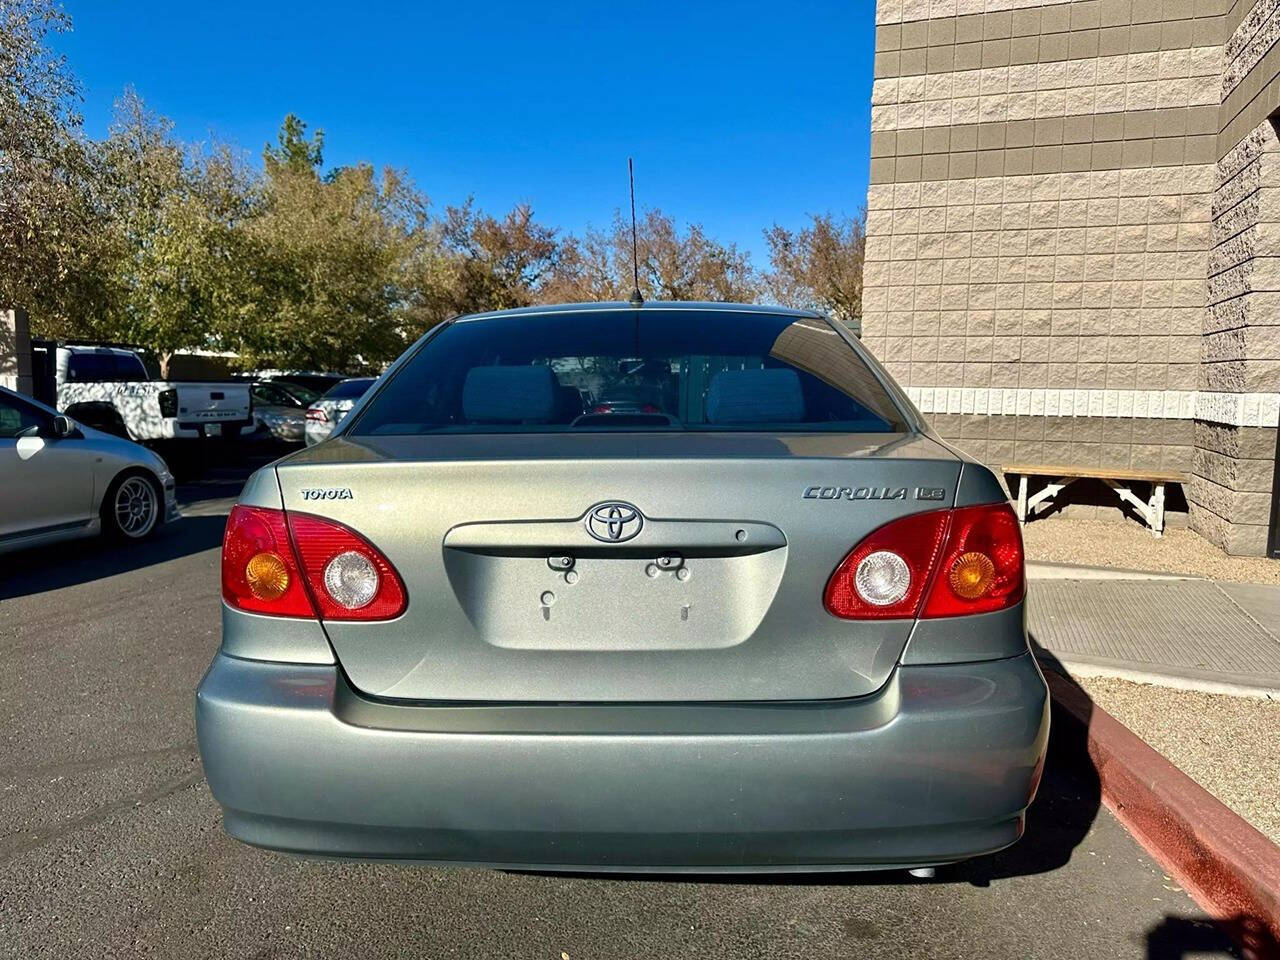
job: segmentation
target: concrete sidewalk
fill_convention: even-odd
[[[1080,676],[1110,676],[1209,692],[1280,698],[1280,587],[1183,579],[1101,579],[1082,572],[1077,580],[1069,571],[1055,571],[1050,578],[1037,577],[1033,570],[1029,585],[1028,630],[1045,659],[1055,659]]]

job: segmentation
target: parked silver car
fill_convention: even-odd
[[[839,326],[814,313],[751,306],[657,303],[544,307],[461,318],[432,331],[398,361],[323,445],[298,452],[253,475],[230,517],[222,555],[223,641],[197,693],[197,732],[206,775],[230,835],[255,845],[303,854],[566,869],[703,870],[925,868],[998,850],[1018,840],[1042,771],[1049,727],[1048,694],[1024,633],[1024,558],[1019,526],[994,473],[941,442],[879,364]],[[657,409],[584,409],[583,397],[635,396]]]
[[[320,399],[319,394],[301,385],[272,381],[254,382],[251,388],[254,420],[267,437],[273,440],[291,443],[304,441],[305,416],[309,406]]]
[[[104,532],[123,540],[141,540],[153,533],[160,524],[177,516],[174,480],[163,459],[139,444],[76,423],[51,408],[4,388],[0,390],[0,553]]]
[[[328,390],[322,397],[311,404],[306,410],[305,441],[308,446],[316,444],[327,438],[334,428],[353,407],[374,382],[376,378],[350,378],[339,383]]]

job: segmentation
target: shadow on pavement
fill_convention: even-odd
[[[1101,784],[1088,752],[1087,727],[1058,721],[1055,710],[1046,769],[1035,801],[1028,810],[1026,831],[1021,841],[1003,851],[966,862],[938,868],[933,879],[913,879],[903,871],[846,873],[744,874],[739,875],[659,874],[609,874],[612,879],[658,880],[676,883],[714,882],[720,884],[846,886],[913,883],[942,885],[966,883],[978,887],[988,887],[992,881],[1055,871],[1067,865],[1077,847],[1089,833],[1102,805]],[[1280,957],[1280,947],[1259,919],[1242,915],[1221,921],[1168,914],[1146,931],[1144,944],[1148,960],[1181,960],[1192,957],[1225,956],[1259,960]],[[1067,676],[1064,666],[1031,639],[1042,668]]]
[[[1145,947],[1148,960],[1181,960],[1192,957],[1215,956],[1243,957],[1249,960],[1280,958],[1280,946],[1260,919],[1244,915],[1218,920],[1168,915],[1147,931]],[[1088,750],[1087,734],[1090,724],[1087,717],[1083,726],[1060,721],[1055,708],[1046,784],[1053,769],[1073,775],[1077,782],[1087,786],[1089,801],[1061,806],[1056,804],[1054,791],[1042,784],[1041,793],[1029,814],[1028,834],[1021,843],[989,859],[996,862],[1005,857],[1023,857],[1021,848],[1033,837],[1036,812],[1044,798],[1052,804],[1041,815],[1064,817],[1083,823],[1085,809],[1090,810],[1081,840],[1101,805],[1100,783]],[[1069,672],[1054,655],[1039,645],[1031,635],[1031,645],[1044,671],[1052,671],[1070,680]],[[1091,698],[1077,685],[1090,710],[1089,718],[1096,707]],[[1025,853],[1033,859],[1037,856],[1033,842]],[[981,871],[984,861],[974,861],[972,865]],[[1042,829],[1055,830],[1055,825],[1043,825]],[[957,870],[970,865],[958,865]],[[1068,827],[1069,834],[1077,831]]]
[[[103,537],[72,541],[0,556],[0,600],[44,593],[163,563],[220,546],[226,520],[225,516],[196,516],[183,518],[163,526],[152,538],[140,543],[119,543]]]
[[[1148,960],[1181,960],[1185,958],[1222,955],[1262,959],[1276,957],[1278,947],[1265,931],[1249,918],[1236,917],[1229,920],[1214,921],[1169,916],[1147,933],[1146,942]],[[1271,943],[1269,947],[1263,944],[1263,936]],[[1239,945],[1249,945],[1242,954]]]

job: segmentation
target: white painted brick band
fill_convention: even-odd
[[[903,129],[1202,106],[1220,105],[1221,47],[1208,46],[1193,48],[989,68],[874,80],[872,96],[872,130]]]
[[[1199,420],[1241,427],[1280,427],[1280,393],[1254,393],[1242,394],[1199,391],[1159,391],[1092,389],[978,388],[908,387],[904,391],[922,413],[1028,416]]]
[[[937,18],[1049,6],[1063,5],[1064,0],[878,0],[876,18],[878,24],[898,23]]]

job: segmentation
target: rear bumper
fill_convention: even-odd
[[[900,667],[878,695],[857,700],[804,703],[664,705],[398,706],[368,701],[353,694],[336,667],[245,661],[219,654],[197,693],[197,732],[207,777],[231,835],[254,845],[306,855],[414,860],[542,868],[713,870],[847,869],[940,864],[998,850],[1018,839],[1042,769],[1049,725],[1047,689],[1031,655],[981,663]]]

